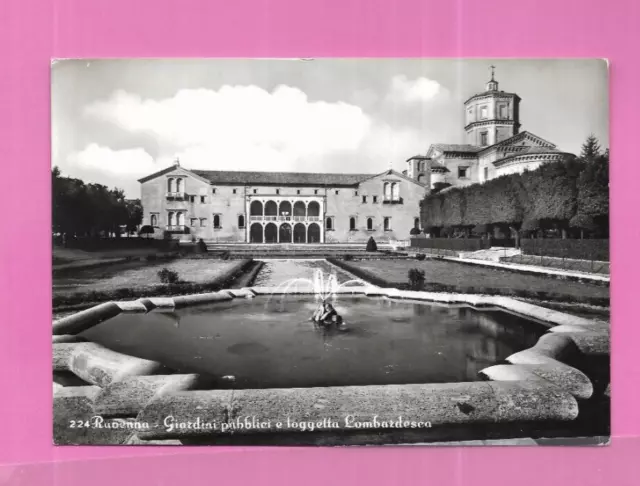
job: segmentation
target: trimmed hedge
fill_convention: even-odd
[[[483,183],[448,190],[443,193],[430,193],[421,203],[421,216],[422,226],[437,234],[439,228],[472,228],[481,225],[500,225],[505,230],[511,227],[518,229],[526,222],[529,229],[532,221],[538,222],[541,228],[557,228],[573,231],[576,236],[581,236],[586,231],[608,236],[609,195],[608,178],[609,159],[607,154],[589,162],[570,157],[563,161],[544,164],[534,171],[502,176]]]
[[[490,243],[487,239],[471,238],[411,238],[411,247],[416,248],[421,248],[442,249],[458,251],[475,251],[490,248]]]
[[[522,239],[521,244],[522,251],[526,255],[541,255],[562,258],[568,258],[582,260],[610,261],[609,239]]]

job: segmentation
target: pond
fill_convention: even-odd
[[[202,373],[210,377],[214,388],[277,388],[458,382],[479,380],[478,371],[501,361],[513,353],[532,346],[546,329],[543,325],[501,311],[405,302],[384,298],[339,296],[333,304],[346,322],[346,330],[320,328],[309,319],[319,304],[313,296],[273,295],[186,308],[172,313],[122,314],[82,333],[84,337],[119,352],[159,361],[177,371]]]

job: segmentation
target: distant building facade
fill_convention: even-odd
[[[520,98],[516,93],[501,92],[492,72],[491,80],[486,83],[485,91],[472,96],[464,103],[465,113],[465,125],[464,129],[466,144],[450,144],[438,143],[432,144],[424,155],[417,155],[407,160],[407,169],[403,173],[433,189],[438,188],[462,186],[484,182],[503,175],[537,169],[543,163],[557,161],[571,155],[557,149],[554,144],[527,131],[520,131]]]
[[[177,164],[164,170],[140,179],[143,211],[143,224],[154,227],[154,237],[163,237],[166,232],[175,236],[187,234],[208,241],[226,243],[331,243],[366,242],[370,236],[379,241],[406,239],[412,227],[419,227],[419,203],[425,196],[427,187],[415,180],[392,170],[377,174],[288,173],[188,170]]]

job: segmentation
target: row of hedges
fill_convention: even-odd
[[[488,239],[470,238],[411,238],[411,247],[418,248],[443,249],[457,251],[475,251],[490,248],[490,243]]]
[[[539,239],[526,239],[520,240],[522,251],[525,255],[541,255],[553,257],[585,260],[610,261],[609,239]]]
[[[429,233],[438,234],[442,228],[475,228],[479,233],[488,231],[483,226],[494,225],[528,231],[550,228],[559,228],[573,231],[575,235],[593,234],[608,237],[609,194],[608,153],[588,161],[576,158],[569,158],[560,162],[544,164],[536,170],[503,176],[486,182],[428,195],[421,203],[421,224]]]
[[[217,291],[227,288],[238,278],[252,267],[253,259],[244,259],[213,280],[205,283],[182,282],[138,288],[123,287],[108,291],[98,291],[80,292],[69,295],[59,295],[53,297],[53,308],[57,310],[61,308],[80,304],[87,305],[100,302],[133,299],[145,297],[172,296]]]

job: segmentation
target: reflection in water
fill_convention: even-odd
[[[197,372],[212,376],[217,387],[252,388],[295,387],[447,382],[480,380],[477,371],[503,360],[511,354],[534,344],[545,328],[534,322],[501,312],[400,302],[382,298],[341,297],[334,306],[348,324],[347,332],[315,325],[308,319],[317,304],[308,296],[289,296],[284,307],[281,301],[260,297],[186,308],[175,313],[122,314],[85,332],[85,337],[121,352],[159,361],[180,372]],[[235,381],[223,380],[223,376],[235,376]]]

